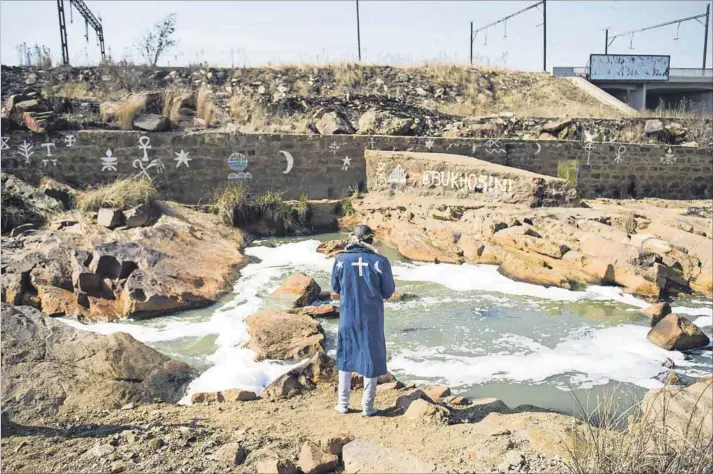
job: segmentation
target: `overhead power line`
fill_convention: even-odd
[[[88,42],[88,30],[90,25],[96,33],[101,52],[102,59],[105,59],[105,48],[102,23],[100,18],[95,17],[86,5],[83,0],[69,0],[70,4],[70,17],[71,15],[71,8],[73,5],[85,19],[85,37]],[[69,58],[66,26],[64,4],[64,0],[57,0],[57,3],[62,50],[63,64],[69,65]]]

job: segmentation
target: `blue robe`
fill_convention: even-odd
[[[365,377],[377,377],[386,374],[386,349],[384,331],[384,299],[388,299],[396,291],[389,259],[361,246],[351,246],[336,257],[332,273],[331,285],[334,291],[340,295],[340,314],[337,347],[337,366],[339,370],[357,373]]]

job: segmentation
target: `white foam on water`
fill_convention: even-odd
[[[404,372],[415,377],[437,379],[439,383],[454,387],[497,381],[505,381],[538,383],[557,375],[573,374],[577,376],[570,379],[570,383],[577,383],[579,388],[589,388],[593,386],[606,384],[611,380],[635,384],[647,388],[661,384],[652,378],[662,372],[662,364],[669,357],[677,366],[684,367],[691,365],[680,352],[670,352],[660,348],[649,342],[646,337],[649,327],[625,324],[619,326],[591,330],[583,334],[579,330],[575,336],[549,348],[534,341],[525,343],[523,335],[517,338],[517,353],[477,356],[450,356],[437,349],[403,351],[393,356],[389,364],[391,370]]]
[[[711,316],[703,316],[696,318],[693,322],[695,325],[701,328],[712,326],[713,326],[713,317]]]
[[[672,308],[672,312],[678,314],[683,314],[697,316],[708,316],[713,319],[713,308],[709,307],[691,307],[677,306]]]

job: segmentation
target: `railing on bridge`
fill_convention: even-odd
[[[709,78],[713,79],[713,69],[689,68],[670,68],[669,73],[669,78]],[[553,67],[553,75],[557,77],[570,77],[574,76],[588,78],[589,72],[589,67]]]

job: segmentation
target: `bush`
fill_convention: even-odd
[[[95,188],[82,193],[77,199],[77,208],[84,213],[95,212],[104,207],[110,207],[120,209],[125,209],[141,205],[146,205],[151,206],[154,202],[158,193],[154,185],[151,181],[140,179],[120,179],[111,184]]]
[[[213,204],[214,209],[224,224],[238,227],[257,223],[261,223],[278,235],[283,235],[293,232],[306,225],[310,215],[311,209],[306,197],[301,198],[297,205],[293,208],[283,200],[280,193],[273,191],[269,191],[257,197],[248,194],[243,183],[230,184],[218,190],[214,195]]]
[[[237,226],[239,222],[246,220],[249,214],[248,207],[248,197],[243,183],[239,183],[235,185],[228,185],[220,189],[215,193],[213,201],[214,208],[223,223],[227,225]]]

